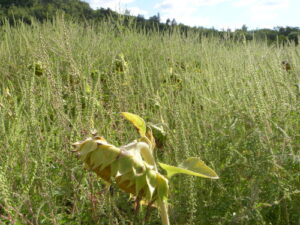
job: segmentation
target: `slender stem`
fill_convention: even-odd
[[[149,144],[143,143],[144,142],[139,142],[138,141],[137,146],[139,149],[140,153],[145,161],[151,165],[153,165],[155,171],[158,171],[156,163],[154,158],[152,149],[150,149]],[[168,211],[168,204],[166,200],[162,200],[158,201],[162,221],[162,225],[170,225]],[[149,143],[150,142],[146,136],[147,143]]]
[[[168,213],[168,206],[167,201],[159,201],[159,205],[162,222],[162,225],[170,225]]]

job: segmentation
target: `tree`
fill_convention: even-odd
[[[246,25],[244,24],[241,29],[243,32],[247,32],[248,29]]]
[[[126,9],[125,10],[124,15],[129,16],[131,15],[130,10]]]
[[[298,37],[300,34],[299,30],[298,32],[294,31],[290,33],[289,33],[288,37],[289,41],[292,41],[296,43],[294,44],[298,44]]]
[[[172,26],[176,26],[177,24],[176,20],[175,19],[174,17],[171,23]]]
[[[166,21],[166,25],[168,26],[171,25],[171,20],[168,18]]]
[[[12,6],[30,7],[32,7],[36,2],[37,4],[37,0],[1,0],[0,5],[1,6],[7,8],[11,7]]]
[[[160,15],[158,12],[158,14],[153,16],[149,18],[149,21],[157,23],[160,23]]]

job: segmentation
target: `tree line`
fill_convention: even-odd
[[[148,32],[154,29],[163,32],[173,32],[174,30],[178,31],[183,35],[188,35],[189,32],[197,32],[201,36],[216,36],[225,39],[232,39],[237,41],[254,40],[266,40],[270,43],[276,42],[282,44],[289,42],[293,42],[298,45],[298,38],[300,34],[300,27],[276,27],[272,29],[264,29],[248,30],[244,24],[241,28],[234,31],[228,30],[224,30],[220,31],[214,28],[196,27],[191,27],[180,23],[178,24],[175,19],[168,19],[162,22],[159,14],[153,16],[146,20],[143,15],[134,16],[130,15],[130,11],[126,10],[122,15],[110,9],[99,8],[95,10],[90,7],[88,3],[78,0],[0,0],[0,25],[7,21],[11,24],[13,24],[21,20],[26,23],[31,24],[33,18],[42,22],[54,18],[57,14],[57,12],[63,12],[66,17],[78,19],[80,21],[91,21],[96,22],[106,20],[108,19],[117,21],[122,16],[122,25],[126,26],[130,26],[134,25],[137,28]]]

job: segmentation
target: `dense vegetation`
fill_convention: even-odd
[[[200,41],[198,33],[189,31],[185,38],[178,29],[167,35],[156,32],[142,32],[132,27],[122,27],[123,21],[121,17],[119,22],[101,22],[96,25],[81,24],[58,17],[51,22],[40,23],[32,21],[30,25],[20,23],[12,26],[5,22],[0,30],[0,224],[128,224],[137,219],[127,194],[122,193],[114,186],[109,189],[93,174],[88,173],[70,152],[71,143],[91,135],[91,131],[95,129],[117,146],[130,141],[137,136],[129,124],[120,119],[119,112],[125,111],[137,113],[150,122],[162,126],[168,136],[158,144],[157,156],[160,160],[174,166],[187,157],[198,156],[218,173],[221,179],[212,181],[177,175],[170,185],[173,191],[170,197],[170,224],[300,224],[300,158],[299,154],[300,144],[300,47],[293,44],[269,46],[266,42],[248,41],[237,43],[231,40],[202,37]],[[153,210],[147,224],[161,224],[158,214]],[[281,60],[288,60],[291,68],[288,72],[282,68]]]
[[[103,8],[96,10],[91,9],[88,3],[78,0],[2,0],[0,3],[0,23],[8,19],[12,25],[13,24],[20,19],[27,23],[31,23],[32,18],[37,18],[40,22],[55,17],[57,11],[64,12],[66,17],[71,17],[80,20],[97,22],[109,19],[116,20],[119,16],[119,14],[109,9],[103,9]],[[203,28],[200,23],[198,27],[190,27],[183,24],[178,24],[175,19],[170,18],[165,21],[161,21],[159,13],[146,20],[141,14],[136,17],[130,15],[130,11],[126,10],[125,13],[125,18],[122,25],[124,26],[128,26],[129,22],[134,23],[139,30],[153,30],[153,27],[161,31],[167,31],[172,32],[175,27],[181,31],[181,33],[186,35],[190,31],[195,31],[202,35],[219,37],[228,39],[229,38],[237,41],[250,40],[268,40],[269,43],[277,42],[282,43],[294,42],[298,45],[298,37],[300,34],[300,27],[276,27],[273,29],[266,29],[248,30],[245,25],[235,31],[219,31],[213,28]]]

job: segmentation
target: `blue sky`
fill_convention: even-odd
[[[289,26],[300,27],[300,0],[84,0],[89,3],[93,9],[102,8],[110,8],[115,11],[124,12],[127,8],[133,16],[140,14],[145,16],[145,19],[160,12],[161,21],[165,22],[167,18],[173,19],[174,17],[177,22],[192,26],[203,26],[209,28],[213,27],[219,29],[233,29],[240,28],[244,23],[249,29],[262,28],[273,28],[276,26]]]

